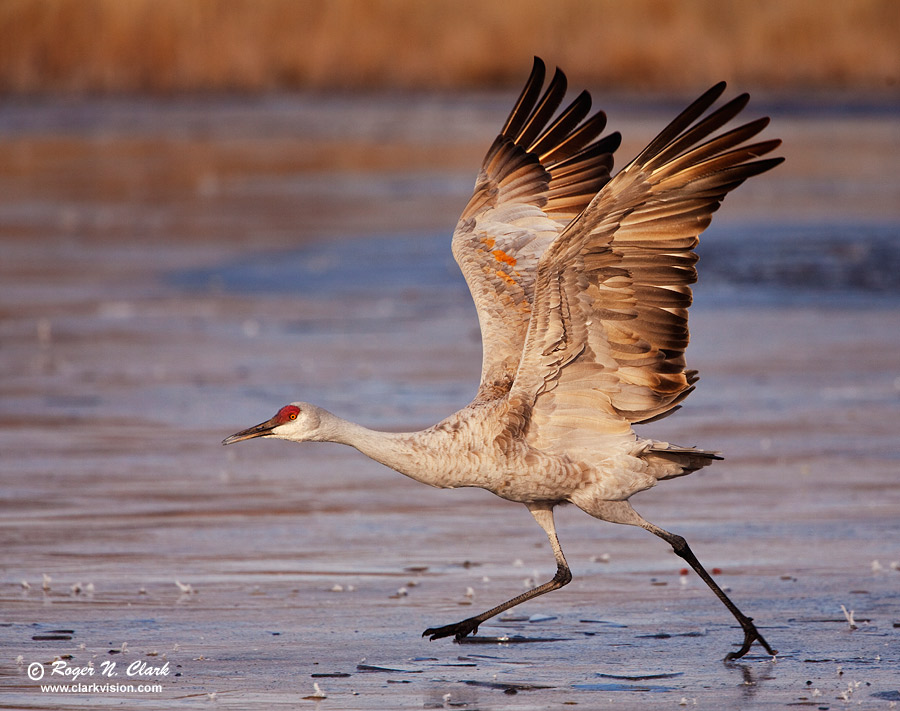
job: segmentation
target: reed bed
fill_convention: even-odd
[[[70,0],[3,0],[0,4],[0,90],[7,92],[110,92],[257,91],[308,89],[376,89],[459,88],[510,86],[520,83],[534,53],[566,68],[573,81],[594,86],[676,90],[700,87],[724,77],[749,87],[855,88],[896,91],[900,77],[900,5],[893,0],[629,0],[506,0]]]

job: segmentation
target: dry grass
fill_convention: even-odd
[[[54,0],[3,0],[0,4],[0,89],[9,92],[62,91],[249,91],[303,88],[364,88],[468,87],[518,84],[535,53],[567,68],[573,79],[595,85],[646,88],[694,88],[725,77],[746,86],[791,87],[857,87],[895,91],[900,77],[900,4],[892,0],[662,0],[507,0]]]

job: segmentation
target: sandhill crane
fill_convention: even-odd
[[[670,544],[735,616],[745,635],[740,647],[724,659],[742,658],[756,640],[770,654],[776,654],[749,617],[743,614],[702,566],[684,539],[645,520],[633,508],[628,498],[662,480],[692,473],[720,458],[718,453],[636,437],[633,427],[671,414],[694,388],[697,372],[685,368],[684,352],[689,342],[687,316],[696,277],[694,247],[726,194],[748,178],[775,167],[782,158],[758,159],[780,145],[779,139],[749,143],[769,122],[765,117],[717,134],[749,101],[746,93],[712,110],[725,88],[724,82],[711,88],[673,120],[633,161],[611,178],[613,154],[621,142],[618,132],[601,137],[607,119],[601,111],[590,116],[591,98],[585,90],[558,114],[568,83],[558,68],[544,92],[545,64],[536,57],[531,75],[483,163],[474,190],[453,234],[452,249],[475,301],[483,342],[481,383],[471,404],[426,430],[408,433],[375,432],[302,401],[286,405],[267,421],[226,438],[224,445],[262,436],[295,441],[329,441],[350,445],[373,459],[419,482],[442,488],[481,487],[505,499],[525,504],[550,541],[558,569],[551,580],[471,618],[423,632],[432,639],[474,635],[482,623],[507,609],[567,584],[572,577],[555,531],[553,507],[567,502],[604,521],[642,527]]]

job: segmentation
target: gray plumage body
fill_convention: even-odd
[[[472,404],[426,430],[408,433],[384,433],[363,428],[307,403],[294,403],[305,413],[314,413],[319,422],[314,440],[336,442],[352,446],[371,458],[419,482],[442,488],[477,487],[485,489],[507,500],[528,504],[543,502],[549,504],[574,503],[591,514],[590,501],[620,501],[655,485],[658,480],[684,474],[708,463],[715,455],[697,450],[672,447],[666,443],[634,438],[617,437],[596,447],[594,456],[574,458],[565,453],[537,449],[523,437],[517,437],[505,426],[507,403],[505,397],[490,402]]]

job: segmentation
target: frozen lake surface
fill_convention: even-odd
[[[481,370],[475,311],[449,251],[449,236],[483,153],[506,114],[510,96],[455,96],[361,96],[183,100],[33,100],[0,108],[0,511],[0,708],[103,708],[540,709],[569,704],[590,708],[890,708],[900,702],[900,194],[897,105],[765,99],[747,111],[771,114],[787,163],[732,194],[703,238],[687,362],[702,374],[697,390],[673,418],[641,428],[642,434],[724,452],[725,462],[635,496],[634,505],[650,520],[681,534],[780,652],[775,662],[755,649],[737,664],[720,662],[741,636],[728,613],[665,545],[644,532],[600,523],[572,508],[558,512],[558,531],[576,579],[484,626],[473,643],[428,642],[420,631],[469,616],[551,576],[554,561],[544,536],[525,510],[478,490],[439,491],[418,485],[340,446],[257,441],[222,449],[222,437],[267,418],[289,400],[307,399],[369,426],[395,430],[427,426],[468,402]],[[615,97],[608,109],[611,127],[625,132],[620,166],[678,110],[675,104]],[[27,671],[36,661],[51,684],[52,661],[95,672],[81,683],[161,683],[154,691],[43,692]],[[126,674],[133,662],[147,664],[147,677]]]

